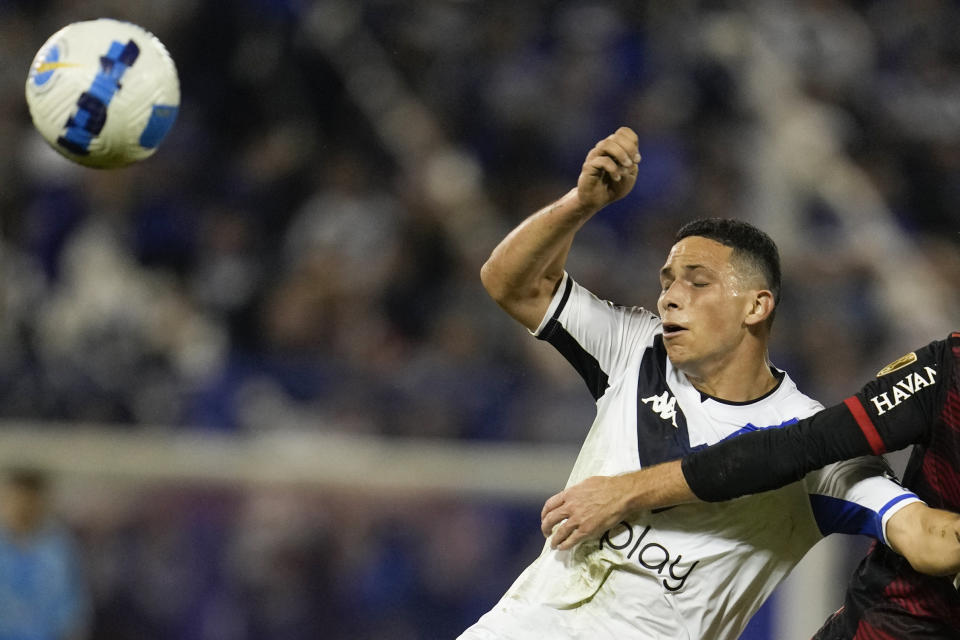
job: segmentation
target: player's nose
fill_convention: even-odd
[[[678,292],[678,287],[673,283],[666,288],[662,290],[658,300],[658,307],[661,312],[668,310],[675,310],[682,307],[681,297]]]

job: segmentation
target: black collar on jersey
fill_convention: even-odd
[[[701,402],[704,402],[709,399],[724,404],[736,406],[748,405],[766,398],[777,391],[785,378],[785,372],[779,370],[770,365],[770,370],[777,382],[771,390],[759,397],[751,400],[743,401],[732,401],[716,397],[699,390]]]

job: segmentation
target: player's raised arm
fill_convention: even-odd
[[[614,133],[597,143],[586,156],[576,187],[552,204],[534,213],[508,234],[494,250],[480,272],[483,285],[494,300],[513,317],[532,330],[539,325],[562,278],[565,262],[575,234],[585,222],[603,207],[625,196],[635,184],[640,159],[637,134],[627,127],[621,127]]]

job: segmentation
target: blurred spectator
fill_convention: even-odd
[[[72,535],[51,513],[48,480],[42,472],[26,469],[5,470],[0,493],[0,640],[81,640],[87,637],[90,609],[88,591],[81,572],[80,561]]]
[[[243,0],[226,16],[207,0],[184,0],[156,5],[87,2],[84,9],[147,24],[169,47],[182,77],[184,112],[159,152],[147,162],[120,172],[99,173],[74,167],[44,147],[28,123],[15,63],[0,75],[0,140],[25,161],[0,165],[7,258],[19,279],[8,292],[6,350],[0,353],[0,411],[6,416],[248,431],[292,425],[396,434],[423,432],[435,436],[576,441],[577,427],[503,423],[539,414],[558,382],[549,368],[528,366],[544,357],[508,337],[479,302],[476,272],[498,230],[512,227],[518,215],[550,200],[577,168],[584,141],[624,121],[640,132],[644,169],[632,196],[603,214],[571,257],[571,269],[605,296],[652,307],[657,282],[641,280],[668,243],[663,230],[700,215],[748,217],[765,228],[784,229],[785,297],[823,300],[794,310],[800,325],[842,326],[852,321],[870,328],[869,337],[847,346],[840,368],[828,345],[775,343],[772,358],[788,358],[806,386],[827,370],[850,376],[874,366],[871,356],[897,335],[877,301],[882,280],[870,262],[809,281],[807,261],[826,243],[837,256],[850,251],[843,225],[807,211],[812,196],[789,174],[772,183],[759,151],[768,132],[744,55],[779,61],[793,87],[837,123],[816,133],[859,165],[902,228],[949,275],[958,240],[942,234],[957,227],[960,126],[950,112],[950,87],[960,86],[959,55],[947,25],[960,24],[960,9],[950,3],[834,2],[684,3],[677,7],[600,1],[526,6],[468,3],[307,3]],[[0,52],[26,69],[36,48],[57,25],[89,16],[71,3],[17,0],[0,3]],[[369,105],[397,94],[407,85],[434,139],[442,130],[464,176],[439,161],[432,142],[421,155],[405,156],[401,145],[422,126],[377,120]],[[383,45],[385,60],[359,48],[346,78],[315,37],[322,34],[361,32]],[[437,195],[462,189],[456,180],[472,181],[494,205],[470,211]],[[410,188],[429,175],[430,188]]]

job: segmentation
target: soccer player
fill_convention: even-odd
[[[604,533],[606,522],[617,522],[625,513],[695,500],[719,501],[780,487],[825,464],[866,454],[879,454],[914,445],[903,482],[930,506],[960,512],[960,332],[903,356],[880,371],[877,377],[843,402],[788,427],[755,431],[723,442],[675,461],[615,479],[593,478],[580,488],[580,496],[555,496],[546,502],[543,514],[544,535],[550,535],[556,523],[567,519],[554,533],[553,543],[562,548]],[[919,503],[903,509],[887,526],[892,547],[906,558],[881,545],[874,545],[850,580],[844,606],[826,622],[816,639],[960,638],[960,594],[956,591],[960,578],[930,576],[919,573],[952,574],[960,571],[960,515],[922,507]],[[566,501],[590,504],[588,515]],[[578,512],[573,519],[561,515],[573,508]]]
[[[823,407],[798,391],[788,375],[767,363],[767,346],[780,286],[778,250],[768,236],[749,224],[731,220],[705,220],[687,224],[679,232],[660,273],[659,315],[602,301],[574,281],[563,269],[575,234],[601,208],[627,194],[635,184],[639,159],[637,134],[622,127],[588,152],[575,189],[522,222],[495,248],[480,275],[489,293],[512,317],[559,350],[582,376],[597,404],[597,414],[568,481],[568,487],[590,476],[629,472],[680,457],[696,446],[713,444],[748,424],[779,425],[813,414]],[[628,638],[733,638],[802,556],[827,532],[865,533],[886,542],[884,527],[897,511],[917,501],[916,496],[880,475],[885,467],[879,458],[830,465],[785,488],[727,504],[682,505],[665,511],[636,514],[606,532],[600,541],[559,550],[546,543],[540,556],[525,570],[496,606],[462,635],[460,640],[623,637]]]

